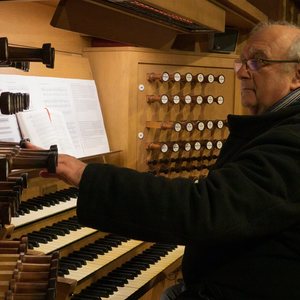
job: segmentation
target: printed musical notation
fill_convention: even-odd
[[[18,113],[23,119],[28,121],[27,114],[32,116],[34,111],[40,111],[45,108],[53,112],[60,112],[65,122],[67,130],[69,133],[76,152],[69,153],[78,157],[86,157],[109,152],[109,146],[96,87],[93,80],[74,79],[33,76],[11,75],[0,75],[0,92],[25,92],[30,94],[30,106],[29,110]],[[5,115],[0,115],[0,139],[19,142],[22,136],[18,128],[17,117],[13,115],[9,116]],[[50,145],[39,145],[47,148]],[[33,136],[31,142],[36,143]],[[51,145],[55,141],[49,141]]]

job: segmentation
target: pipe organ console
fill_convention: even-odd
[[[85,299],[86,295],[92,299],[99,299],[104,296],[109,299],[138,299],[156,284],[166,277],[165,271],[169,268],[168,273],[177,270],[184,249],[182,246],[148,243],[138,240],[134,240],[113,234],[100,232],[94,229],[81,226],[77,220],[75,211],[76,201],[78,193],[76,188],[69,187],[58,191],[41,196],[34,197],[20,203],[9,224],[12,224],[13,228],[6,228],[6,238],[3,243],[19,243],[25,239],[24,248],[28,253],[27,257],[40,257],[42,262],[44,257],[56,257],[56,278],[49,281],[49,286],[52,281],[57,284],[52,298],[47,294],[38,298],[34,296],[25,298],[18,298],[7,289],[3,289],[2,299]],[[16,254],[14,263],[10,263],[12,269],[21,263]],[[28,280],[35,286],[34,278],[29,275]],[[5,286],[10,287],[11,283],[5,281]],[[0,241],[0,254],[3,246]],[[43,263],[36,269],[43,268]]]
[[[152,288],[160,284],[172,273],[175,279],[180,270],[180,262],[185,247],[174,245],[168,245],[149,243],[143,241],[130,239],[110,233],[101,232],[95,229],[81,226],[77,221],[76,214],[77,189],[68,186],[62,183],[61,188],[51,192],[34,195],[27,193],[25,189],[32,189],[31,183],[37,175],[39,169],[46,169],[51,173],[55,173],[58,150],[55,144],[47,150],[29,150],[24,148],[24,140],[19,143],[0,141],[0,148],[0,257],[1,261],[0,272],[0,300],[44,300],[95,299],[99,299],[105,297],[109,299],[139,299],[150,293],[150,297],[161,292],[162,288],[155,292]],[[4,49],[0,54],[7,63],[1,66],[13,67],[13,63],[9,59],[23,63],[28,60],[41,62],[52,68],[53,58],[49,61],[48,53],[54,51],[47,45],[40,49],[31,50],[26,48],[23,53],[21,48],[7,46],[7,39],[3,39],[0,44]],[[0,94],[0,105],[2,114],[13,114],[29,108],[29,94],[23,93],[14,93],[7,91]],[[170,80],[174,77],[171,73]]]
[[[56,169],[57,149],[31,152],[16,144],[0,143],[0,299],[40,299],[55,300],[100,299],[158,299],[161,292],[180,278],[180,266],[184,248],[180,245],[168,245],[135,240],[112,233],[104,232],[82,226],[78,222],[76,216],[77,189],[69,186],[60,181],[49,180],[47,184],[39,178],[36,169],[47,168],[51,173]],[[239,91],[232,66],[235,55],[163,51],[132,47],[86,47],[78,64],[72,63],[80,56],[83,46],[78,44],[76,50],[70,51],[69,44],[73,45],[73,35],[68,44],[58,30],[52,37],[63,51],[57,53],[58,59],[64,59],[60,72],[50,76],[95,79],[97,86],[108,138],[112,153],[91,159],[105,161],[170,178],[181,176],[197,180],[206,176],[217,158],[228,134],[226,117],[230,113],[238,112],[237,104]],[[54,49],[47,43],[41,48],[29,48],[23,52],[8,44],[6,39],[0,39],[0,66],[9,66],[29,72],[29,61],[41,63],[52,69],[54,61]],[[0,98],[0,109],[2,114],[12,114],[29,107],[29,95],[18,95],[1,93]],[[173,40],[173,30],[158,22],[159,34],[151,29],[139,37],[151,44],[156,38],[149,39],[149,35],[157,37],[159,45],[165,45],[166,41]],[[72,9],[73,5],[89,6],[91,14],[97,9],[116,1],[63,1]],[[23,8],[28,14],[27,7],[44,7],[34,16],[45,15],[46,5],[29,2]],[[107,13],[116,12],[110,6],[103,13],[103,21],[107,20]],[[64,71],[69,61],[75,66],[69,73]],[[208,17],[208,21],[225,19],[223,13],[217,18]],[[51,23],[61,23],[61,17],[56,15]],[[83,14],[79,14],[69,25],[74,25]],[[82,67],[83,56],[85,67],[88,60],[88,71]],[[205,1],[206,9],[212,6],[210,2]],[[189,10],[187,5],[177,2]],[[34,75],[45,74],[34,71]],[[215,13],[222,13],[218,7]],[[62,41],[56,41],[56,34]],[[83,72],[79,76],[78,68]]]
[[[9,34],[14,43],[9,45],[7,38],[0,38],[0,73],[27,75],[95,79],[97,86],[107,132],[112,154],[91,158],[96,161],[105,161],[170,178],[182,176],[196,180],[206,176],[211,166],[216,160],[228,133],[226,114],[239,112],[238,100],[239,88],[235,81],[232,63],[236,54],[228,54],[196,53],[194,45],[206,48],[203,42],[213,30],[224,31],[225,24],[246,31],[260,20],[265,20],[266,16],[247,1],[196,1],[190,0],[167,1],[149,0],[129,1],[103,0],[91,1],[52,0],[42,1],[2,1],[0,15],[1,36]],[[19,144],[0,143],[0,300],[31,300],[128,299],[157,300],[163,289],[175,283],[180,276],[180,265],[184,246],[144,242],[81,226],[76,217],[77,189],[54,179],[38,179],[38,168],[46,168],[51,172],[55,171],[57,150],[53,147],[45,151],[28,151]],[[0,114],[13,114],[29,108],[29,95],[0,90]],[[161,51],[131,47],[90,47],[90,36],[111,39],[128,44],[167,50]],[[43,37],[51,40],[57,49],[54,68],[54,50],[49,43],[40,48],[27,46],[33,44],[37,46]],[[190,35],[193,45],[180,45],[184,52],[170,50]],[[47,68],[39,68],[30,62],[38,62]],[[132,34],[138,27],[143,34]],[[198,39],[202,45],[195,45]]]
[[[19,1],[1,2],[0,19],[1,36],[9,34],[14,42],[10,46],[6,38],[0,38],[0,72],[4,74],[15,74],[86,79],[94,79],[97,86],[111,152],[98,157],[86,158],[87,162],[107,162],[170,178],[181,176],[195,180],[205,177],[216,160],[228,135],[227,115],[242,112],[239,102],[240,90],[233,71],[233,62],[248,33],[257,22],[267,20],[268,16],[258,8],[275,16],[274,10],[269,9],[268,1],[194,0],[161,1],[157,0],[122,1],[116,0],[69,0]],[[54,179],[38,179],[38,168],[46,168],[51,172],[55,171],[58,150],[53,147],[45,151],[28,151],[19,144],[0,142],[0,300],[64,300],[125,299],[158,300],[161,292],[180,278],[180,265],[184,247],[179,245],[167,245],[136,240],[82,226],[78,222],[76,216],[76,206],[78,190]],[[236,52],[226,53],[209,53],[214,32],[224,32],[225,25],[238,30],[239,38]],[[0,90],[0,114],[13,114],[29,108],[29,95]],[[278,19],[283,19],[289,14],[296,18],[300,12],[291,6],[294,1],[279,1],[271,1],[278,10]],[[38,45],[42,37],[51,40],[57,50],[55,55],[56,65],[54,69],[54,48],[49,44],[32,48],[27,45]],[[112,41],[113,47],[96,47],[98,38]],[[38,62],[47,67],[42,69],[29,63]],[[115,47],[123,43],[129,46]]]
[[[180,276],[180,265],[184,247],[180,245],[169,245],[130,239],[111,233],[102,232],[92,228],[81,226],[76,217],[76,205],[78,190],[63,183],[53,191],[27,193],[26,190],[32,188],[31,183],[37,175],[36,169],[46,168],[54,174],[57,163],[57,147],[51,146],[49,150],[25,150],[22,143],[0,142],[0,218],[1,230],[0,253],[4,252],[0,269],[0,300],[16,299],[29,300],[41,299],[54,300],[99,299],[157,299],[164,288],[175,283]],[[226,116],[234,110],[234,78],[231,60],[227,60],[223,68],[215,68],[214,64],[224,57],[212,57],[203,62],[191,55],[183,65],[180,61],[181,55],[174,54],[171,63],[159,57],[164,53],[155,53],[158,61],[153,61],[153,53],[149,50],[138,51],[129,49],[126,54],[133,62],[130,67],[135,70],[136,74],[129,67],[128,72],[133,77],[129,80],[130,90],[128,95],[123,84],[124,76],[113,63],[114,57],[109,57],[109,64],[104,64],[96,49],[90,48],[87,53],[92,64],[104,74],[95,73],[96,81],[101,84],[106,76],[114,71],[113,76],[120,84],[120,90],[101,88],[103,100],[102,107],[105,116],[111,124],[123,124],[112,132],[108,125],[108,134],[114,151],[115,143],[124,133],[129,137],[125,144],[117,146],[124,149],[124,155],[131,153],[124,165],[159,176],[174,177],[182,176],[197,180],[207,175],[211,165],[215,162],[228,134]],[[12,114],[29,107],[29,95],[22,96],[7,92],[0,97],[3,101],[2,113]],[[122,111],[118,107],[126,104],[132,110],[131,118],[117,113]],[[115,63],[122,69],[124,63],[123,59]],[[108,103],[111,97],[119,101]],[[27,106],[20,105],[21,97]],[[114,51],[105,53],[113,56]],[[110,160],[110,155],[106,155],[105,159]],[[111,110],[115,113],[107,115]],[[135,55],[136,61],[130,56]],[[110,120],[113,115],[116,119]],[[28,169],[27,173],[21,171]]]
[[[94,68],[95,80],[99,85],[102,109],[107,122],[115,127],[112,133],[110,125],[106,128],[113,151],[118,139],[119,147],[124,149],[125,165],[160,176],[174,177],[183,176],[196,180],[206,176],[210,167],[217,158],[228,133],[226,116],[234,111],[235,85],[231,59],[225,63],[224,68],[214,68],[214,63],[225,58],[216,56],[201,64],[192,55],[190,62],[183,66],[179,62],[177,55],[173,55],[173,65],[168,62],[162,63],[158,57],[158,62],[148,61],[152,53],[138,52],[138,56],[131,66],[137,73],[127,70],[132,76],[129,81],[130,88],[129,95],[123,84],[124,76],[122,72],[127,59],[137,50],[126,49],[126,56],[119,61],[113,57],[114,49],[105,53],[109,58],[99,55],[104,50],[91,48],[86,52]],[[20,204],[16,215],[10,219],[15,228],[5,236],[12,240],[19,240],[25,235],[28,240],[28,252],[50,255],[55,252],[59,253],[57,292],[57,300],[93,299],[158,299],[163,289],[175,283],[180,276],[180,263],[185,247],[177,245],[166,245],[129,239],[112,233],[101,232],[91,228],[81,227],[76,218],[76,204],[77,190],[67,186],[59,190],[25,199]],[[113,74],[113,82],[118,82],[119,89],[100,85],[105,80],[110,82],[109,74]],[[133,109],[131,118],[120,114],[124,104]],[[120,139],[123,135],[128,136],[124,144],[120,146]],[[109,162],[112,156],[108,155],[104,158]],[[135,156],[131,159],[129,153]]]

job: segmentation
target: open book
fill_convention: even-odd
[[[109,146],[105,129],[100,105],[94,80],[58,78],[0,74],[0,93],[4,91],[17,92],[27,92],[30,96],[30,110],[20,112],[15,115],[0,115],[0,140],[19,142],[21,138],[30,138],[31,142],[36,145],[48,149],[50,145],[57,144],[59,153],[66,153],[81,158],[109,152]]]
[[[82,155],[77,152],[67,127],[66,122],[63,115],[60,111],[50,111],[48,108],[43,109],[28,111],[18,112],[16,115],[19,126],[20,131],[22,138],[28,138],[34,144],[43,148],[48,149],[52,145],[57,145],[59,153],[63,153],[72,155],[78,157]]]

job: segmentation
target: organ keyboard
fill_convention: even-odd
[[[121,266],[127,263],[136,256],[154,246],[153,243],[130,239],[112,234],[98,231],[92,228],[84,227],[79,224],[76,217],[76,206],[78,190],[72,187],[68,187],[58,191],[46,194],[42,196],[36,196],[20,202],[16,216],[12,217],[13,231],[9,237],[12,241],[26,235],[28,239],[28,251],[40,255],[50,255],[58,251],[60,253],[58,273],[58,285],[57,300],[69,300],[79,294],[91,285],[112,273],[117,272]],[[149,267],[127,285],[123,287],[115,287],[115,294],[108,296],[114,299],[124,299],[143,294],[152,288],[153,284],[164,279],[164,269],[172,265],[170,270],[178,272],[182,251],[176,250],[173,257],[169,255],[161,258],[158,262]],[[14,268],[8,257],[4,268]],[[138,281],[142,282],[140,288],[136,287]],[[131,287],[134,282],[135,287]]]
[[[73,188],[69,188],[58,192],[51,195],[46,195],[37,197],[21,203],[18,213],[19,215],[11,218],[11,222],[16,228],[24,225],[52,215],[57,214],[66,210],[71,209],[76,207],[77,199],[77,189]],[[60,195],[62,197],[56,197]]]
[[[69,269],[68,274],[64,276],[66,278],[75,279],[79,281],[99,270],[99,267],[102,267],[107,264],[121,256],[131,250],[135,248],[143,243],[142,241],[134,240],[125,240],[119,244],[112,247],[107,248],[103,247],[90,247],[90,252],[94,253],[94,257],[90,258],[83,264],[78,268],[76,266],[76,270]],[[61,259],[61,263],[63,261],[65,264],[68,260],[68,258],[64,259]],[[69,254],[69,259],[72,261]],[[84,252],[83,248],[81,252]],[[69,266],[73,266],[71,263]],[[97,254],[100,252],[102,254]]]
[[[75,242],[96,232],[98,230],[86,227],[81,227],[77,222],[73,223],[71,219],[53,224],[53,226],[43,228],[39,231],[35,231],[31,233],[28,233],[30,248],[31,246],[33,250],[42,252],[48,254],[52,252],[68,245]]]
[[[160,244],[155,244],[149,248],[140,254],[139,254],[118,268],[83,290],[79,294],[75,294],[71,299],[74,300],[103,299],[99,297],[103,297],[106,299],[120,300],[127,299],[138,299],[149,287],[149,285],[153,285],[155,280],[161,274],[163,270],[170,266],[173,262],[181,258],[183,254],[184,248],[183,246],[164,245]]]

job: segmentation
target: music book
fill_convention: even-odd
[[[44,109],[38,109],[36,110],[19,112],[16,114],[17,120],[22,138],[29,139],[32,143],[48,150],[51,145],[57,145],[59,152],[75,156],[79,155],[77,152],[67,127],[66,122],[63,115],[61,111],[52,111],[46,108]]]
[[[19,142],[21,138],[29,138],[32,143],[43,148],[48,148],[55,143],[58,147],[59,153],[65,153],[80,158],[106,153],[110,151],[95,82],[91,80],[44,77],[0,74],[0,93],[5,91],[14,92],[27,92],[30,96],[30,110],[19,112],[14,115],[0,115],[0,140]]]

